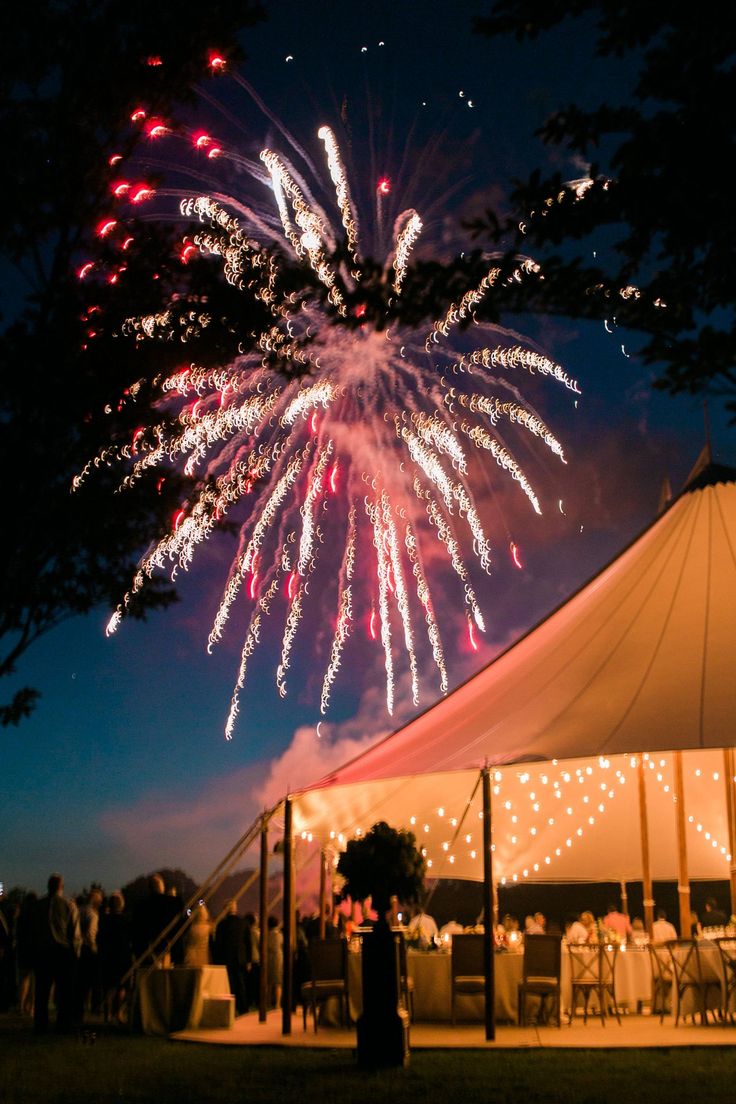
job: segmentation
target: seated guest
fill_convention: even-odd
[[[709,897],[705,902],[705,908],[702,923],[702,927],[724,927],[728,921],[725,912],[718,907],[717,900],[713,897]]]
[[[603,919],[604,927],[616,933],[622,942],[626,941],[631,935],[632,929],[629,917],[618,910],[615,904],[609,902],[607,914]]]
[[[505,933],[505,944],[508,949],[517,951],[521,948],[522,938],[518,919],[510,914],[506,914],[503,919],[503,926]]]
[[[434,918],[424,912],[420,905],[413,905],[412,910],[412,915],[407,926],[407,936],[411,942],[412,938],[418,938],[420,948],[425,950],[434,945],[434,941],[438,934],[438,927]]]
[[[544,918],[540,912],[533,915],[528,915],[525,919],[525,924],[524,929],[525,935],[544,934],[545,928],[544,923],[540,923],[539,917],[544,922]]]
[[[697,914],[696,912],[691,912],[690,917],[690,938],[695,939],[701,938],[703,934],[703,930]]]
[[[575,914],[571,914],[566,918],[565,925],[565,938],[569,944],[584,944],[589,942],[589,930]]]
[[[672,940],[678,939],[676,928],[668,921],[666,910],[661,908],[657,910],[657,919],[653,922],[652,932],[654,942],[661,943]]]
[[[580,915],[580,922],[587,931],[587,943],[598,943],[598,936],[596,922],[592,912],[585,910]]]
[[[638,945],[642,945],[648,942],[648,935],[645,928],[643,920],[636,916],[632,921],[632,935],[631,937],[634,944]]]
[[[445,945],[451,945],[453,934],[462,934],[465,930],[462,924],[455,920],[451,920],[445,924],[440,928],[439,935],[441,942]]]

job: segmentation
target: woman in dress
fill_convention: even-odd
[[[211,961],[210,948],[210,943],[213,927],[207,907],[202,903],[197,908],[191,924],[186,934],[185,939],[184,965],[188,967],[199,968],[209,965]]]

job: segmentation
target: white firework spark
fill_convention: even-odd
[[[336,137],[327,125],[318,129],[334,194],[336,226],[285,153],[265,148],[259,165],[223,149],[207,136],[194,136],[198,149],[211,149],[272,189],[273,210],[219,192],[186,197],[180,213],[202,225],[186,247],[221,259],[224,278],[268,308],[273,320],[249,348],[223,366],[206,368],[193,364],[159,381],[161,419],[137,432],[131,447],[105,449],[77,478],[79,484],[99,462],[126,462],[125,486],[150,469],[177,466],[199,481],[191,501],[180,510],[170,531],[145,554],[129,592],[111,618],[107,631],[118,628],[128,602],[157,570],[188,569],[197,549],[226,517],[238,524],[239,542],[208,641],[212,648],[233,618],[244,619],[244,642],[226,729],[231,738],[250,661],[263,636],[265,619],[280,617],[283,630],[276,682],[280,695],[287,693],[292,652],[310,603],[321,608],[332,593],[336,611],[321,689],[320,708],[324,714],[350,637],[362,618],[383,647],[388,711],[393,709],[397,664],[405,657],[415,703],[419,702],[421,651],[431,655],[441,693],[449,684],[429,561],[444,557],[472,631],[486,626],[469,567],[491,572],[491,545],[472,491],[472,456],[487,452],[522,489],[535,511],[542,512],[538,495],[499,431],[499,423],[512,425],[564,461],[562,446],[512,382],[522,372],[541,374],[578,394],[577,384],[553,360],[509,340],[501,329],[477,324],[478,346],[468,353],[452,336],[499,279],[497,266],[426,332],[393,323],[388,331],[362,317],[359,219]],[[422,227],[421,217],[412,208],[398,215],[383,275],[387,295],[400,296]],[[309,267],[326,291],[279,292],[279,256]],[[173,325],[169,311],[127,321],[126,327],[138,339],[155,339]],[[525,261],[511,278],[538,276],[537,265]],[[195,325],[209,324],[204,312]]]

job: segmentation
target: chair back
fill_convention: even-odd
[[[568,944],[568,949],[572,984],[581,985],[598,986],[600,977],[600,964],[599,947],[595,945]]]
[[[620,948],[618,943],[607,944],[602,942],[599,946],[599,975],[601,984],[613,990],[615,982],[615,975],[616,965]]]
[[[660,985],[669,986],[672,981],[672,967],[671,956],[666,943],[650,943],[648,946],[652,975],[655,985]]]
[[[539,934],[525,935],[524,944],[523,967],[523,981],[560,979],[561,967],[561,938],[555,935]]]
[[[666,943],[670,952],[675,981],[678,989],[689,988],[700,988],[707,983],[720,982],[720,976],[710,955],[701,954],[701,950],[697,940],[675,940]]]
[[[731,936],[719,938],[716,942],[719,950],[724,971],[724,977],[729,978],[736,979],[736,938]]]
[[[309,944],[309,958],[312,981],[322,981],[347,980],[347,943],[345,939],[331,940],[315,940]]]
[[[458,934],[453,936],[451,954],[451,972],[453,981],[457,976],[480,976],[484,974],[483,948],[485,938],[483,934],[472,933],[474,934]]]

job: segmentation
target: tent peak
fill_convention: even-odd
[[[708,442],[701,452],[681,491],[681,496],[720,483],[736,482],[736,469],[713,461],[710,446]]]

